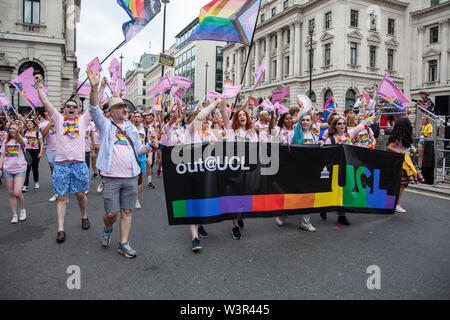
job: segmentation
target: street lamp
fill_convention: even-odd
[[[10,83],[9,85],[11,97],[11,103],[14,109],[14,96],[16,89],[16,87]]]
[[[205,66],[205,97],[207,94],[207,83],[208,75],[207,77],[208,72],[207,71],[209,66],[207,61],[206,63]]]
[[[120,78],[123,79],[122,73],[123,65],[122,67],[122,62],[124,58],[121,52],[120,58],[119,56],[121,63],[121,69]]]
[[[166,52],[165,51],[165,41],[166,17],[166,5],[171,1],[169,0],[161,0],[161,1],[164,5],[163,25],[163,36],[162,49],[162,53]],[[164,75],[164,65],[162,65],[161,79]]]
[[[312,21],[311,22],[309,25],[310,43],[310,54],[309,68],[310,72],[309,89],[309,98],[311,98],[312,92],[312,70],[313,64],[312,66],[313,52],[312,54],[313,46],[313,35],[315,27],[315,23],[316,22]]]

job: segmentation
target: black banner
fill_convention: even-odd
[[[218,143],[207,145],[191,145],[163,148],[164,183],[169,225],[186,224],[203,224],[220,222],[224,220],[247,218],[268,217],[330,211],[360,213],[393,214],[399,194],[403,157],[398,154],[352,146],[336,145],[320,147],[316,145],[292,146],[282,146],[278,144],[254,143]]]

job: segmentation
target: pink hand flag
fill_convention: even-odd
[[[280,90],[276,90],[272,91],[272,101],[276,102],[278,101],[282,101],[284,98],[289,97],[290,97],[290,87],[288,86]]]
[[[120,78],[121,78],[121,67],[120,63],[117,58],[114,57],[112,60],[108,69],[110,73],[111,80],[116,80]]]
[[[269,99],[267,99],[261,103],[260,106],[262,107],[269,112],[273,111],[275,108],[274,106]]]
[[[41,103],[34,82],[34,74],[33,76],[34,71],[33,67],[30,67],[9,83],[14,85],[19,92],[32,109],[37,108]],[[43,88],[46,93],[49,91],[45,88]]]
[[[406,97],[401,90],[399,90],[395,84],[386,73],[381,83],[376,95],[397,106],[405,110],[407,106],[410,102]]]
[[[3,109],[4,108],[6,107],[6,111],[8,111],[8,112],[12,111],[12,105],[8,98],[4,93],[0,93],[0,105]]]
[[[260,65],[257,69],[253,75],[255,79],[255,83],[252,90],[254,91],[259,83],[264,73],[266,66],[266,62],[267,61],[263,60]]]
[[[182,88],[186,90],[190,88],[192,84],[192,81],[188,78],[180,76],[174,76],[171,81],[172,85]]]
[[[156,98],[161,95],[167,92],[167,90],[171,88],[172,86],[167,74],[165,74],[157,85],[150,90],[151,95]]]
[[[274,106],[275,108],[279,110],[280,114],[282,114],[286,112],[288,112],[289,109],[283,105],[281,104],[277,101]]]
[[[91,87],[89,83],[87,82],[85,83],[80,87],[80,83],[77,80],[77,87],[79,87],[81,88],[78,91],[78,96],[87,97],[91,96],[90,95]]]
[[[88,68],[93,72],[96,77],[98,77],[99,76],[101,71],[102,71],[102,67],[98,58],[99,57],[95,57],[88,65]]]
[[[229,86],[225,87],[223,91],[223,95],[221,95],[225,98],[231,98],[236,97],[239,93],[243,85],[239,85],[237,86]]]
[[[221,97],[223,95],[214,91],[208,91],[207,95],[206,96],[207,98],[211,98],[216,99]]]

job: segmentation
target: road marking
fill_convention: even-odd
[[[422,195],[427,196],[433,197],[446,200],[450,200],[450,197],[447,197],[433,194],[424,192],[417,191],[405,189],[405,191],[418,194]]]

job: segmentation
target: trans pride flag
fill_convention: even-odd
[[[131,19],[131,20],[123,24],[123,27],[122,27],[125,40],[122,45],[126,44],[128,42],[133,38],[161,11],[161,5],[160,0],[117,0],[117,2],[127,13]]]
[[[199,19],[200,24],[193,31],[191,35],[191,40],[210,40],[240,43],[249,46],[252,40],[253,35],[258,17],[261,0],[213,0],[201,9]]]

